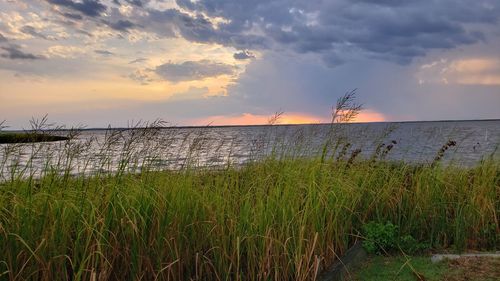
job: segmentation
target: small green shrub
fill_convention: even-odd
[[[368,253],[377,254],[382,254],[383,251],[388,251],[395,248],[397,244],[397,235],[398,227],[390,222],[384,223],[371,222],[363,226],[363,231],[366,240],[362,243],[365,249]]]
[[[365,249],[368,253],[380,255],[391,251],[400,250],[408,254],[413,254],[429,247],[427,244],[417,241],[413,236],[410,235],[398,236],[398,227],[390,222],[383,223],[371,222],[363,226],[363,230],[365,238],[363,245]]]
[[[400,250],[407,254],[414,254],[422,251],[431,247],[428,243],[418,242],[413,236],[409,235],[406,235],[399,238],[398,245]]]

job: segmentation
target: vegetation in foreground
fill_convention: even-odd
[[[422,280],[431,281],[464,281],[468,280],[481,281],[497,281],[500,277],[500,258],[461,258],[454,260],[447,260],[437,263],[432,263],[430,257],[425,256],[409,257],[398,256],[386,257],[376,256],[378,257],[372,257],[367,261],[357,270],[352,271],[347,280],[360,281],[396,280],[403,281],[418,281]]]
[[[435,248],[453,248],[498,249],[499,233],[498,219],[500,170],[498,162],[486,161],[472,170],[428,165],[420,167],[363,161],[349,164],[344,161],[326,161],[319,159],[270,159],[238,168],[228,167],[223,170],[186,170],[174,172],[148,172],[88,177],[64,177],[57,174],[47,175],[39,180],[17,180],[1,183],[0,188],[0,269],[3,278],[14,280],[89,280],[93,278],[106,280],[314,280],[319,272],[345,251],[360,236],[367,222],[390,222],[398,227],[398,237],[408,235]]]
[[[441,165],[440,161],[451,142],[443,146],[432,163],[418,166],[381,161],[396,143],[378,145],[372,157],[364,160],[359,159],[360,148],[351,149],[340,127],[333,126],[320,150],[311,154],[304,136],[300,134],[290,143],[267,143],[268,135],[256,141],[249,163],[242,166],[231,165],[231,147],[227,148],[228,164],[200,170],[197,165],[198,154],[204,154],[205,136],[198,134],[178,147],[186,155],[184,164],[180,169],[165,171],[155,168],[154,163],[163,161],[165,147],[171,147],[175,139],[159,129],[161,124],[156,123],[149,127],[120,131],[111,129],[102,139],[78,140],[77,131],[70,131],[68,140],[54,146],[47,144],[10,144],[1,146],[0,163],[0,279],[19,280],[315,280],[319,273],[345,252],[356,240],[365,239],[365,246],[381,253],[396,251],[419,252],[422,248],[499,249],[500,162],[491,157],[472,169]],[[353,91],[339,100],[332,117],[332,123],[345,121],[355,116],[360,107],[352,101]],[[47,130],[44,119],[33,127],[36,132]]]

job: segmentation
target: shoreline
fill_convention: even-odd
[[[71,138],[63,136],[51,135],[46,133],[30,132],[26,132],[20,133],[3,131],[5,132],[0,132],[0,144],[26,143],[33,143],[48,142],[63,141],[68,140]]]

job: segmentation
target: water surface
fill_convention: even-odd
[[[500,143],[500,120],[484,120],[482,121],[448,121],[339,124],[258,126],[143,129],[87,130],[74,132],[75,138],[70,142],[0,145],[0,177],[5,179],[14,175],[35,175],[50,169],[72,174],[83,173],[87,174],[110,171],[136,171],[145,166],[156,169],[181,169],[186,166],[195,167],[216,167],[228,165],[238,165],[264,157],[273,153],[278,157],[286,156],[307,157],[321,153],[325,144],[329,144],[329,153],[336,157],[348,158],[353,150],[361,150],[360,157],[371,158],[379,147],[380,153],[387,149],[388,144],[393,147],[385,155],[377,157],[387,160],[404,161],[410,163],[431,163],[435,158],[439,150],[450,140],[457,144],[447,149],[441,161],[461,166],[473,166],[487,156],[500,157],[497,148]],[[58,134],[68,134],[71,132],[63,131]]]

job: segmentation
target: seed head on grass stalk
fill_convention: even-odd
[[[357,89],[353,89],[353,90],[346,92],[343,96],[338,99],[334,108],[332,108],[332,117],[331,122],[332,124],[337,123],[346,123],[354,121],[357,116],[358,116],[362,109],[362,104],[356,103],[356,93]]]
[[[8,127],[6,124],[6,120],[2,120],[1,122],[0,120],[0,132],[4,130],[5,128],[9,128]]]
[[[356,94],[357,88],[347,92],[344,95],[337,99],[336,105],[332,109],[332,114],[330,130],[329,130],[325,144],[323,146],[321,159],[321,163],[323,163],[326,157],[330,152],[333,157],[335,154],[337,149],[342,142],[346,141],[347,137],[345,132],[343,132],[344,127],[340,125],[342,124],[354,121],[357,116],[358,116],[362,109],[362,104],[356,103]],[[337,143],[334,145],[332,144]]]
[[[284,112],[280,110],[280,111],[275,112],[268,120],[267,125],[274,125],[279,124],[280,120],[282,117],[284,113]]]

